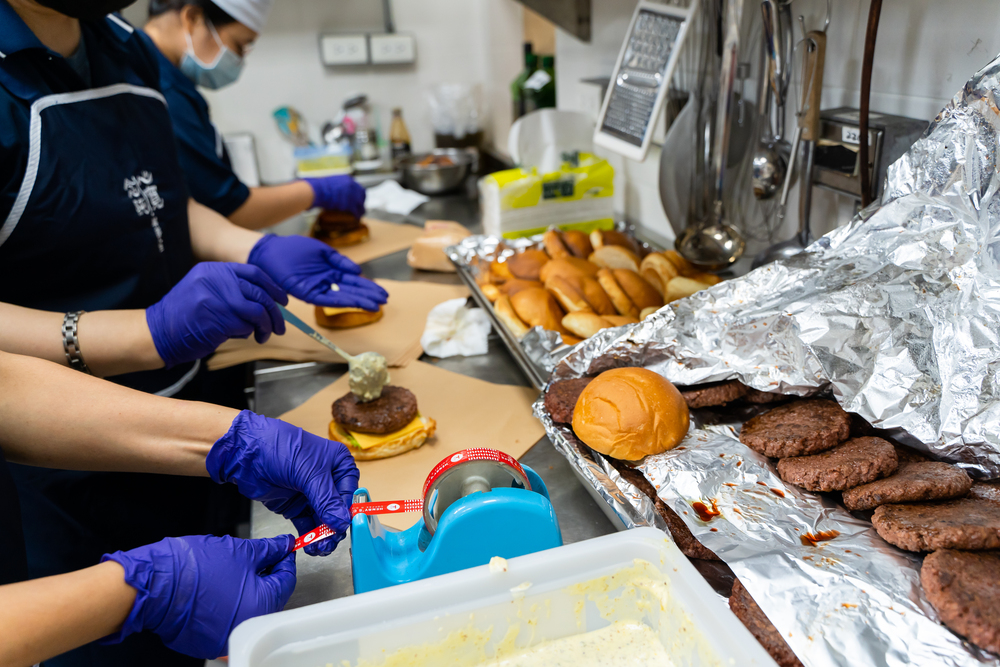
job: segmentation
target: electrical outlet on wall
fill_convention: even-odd
[[[361,65],[369,63],[369,53],[367,36],[363,34],[357,35],[321,35],[320,40],[320,53],[323,64],[332,66],[349,65]]]
[[[412,35],[392,33],[384,34],[370,34],[369,39],[372,64],[406,64],[415,62],[415,41]]]

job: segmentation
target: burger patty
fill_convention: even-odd
[[[862,437],[849,440],[825,452],[808,456],[785,458],[778,462],[777,469],[779,476],[785,481],[811,491],[825,492],[843,490],[872,482],[895,471],[898,464],[895,450],[891,443],[876,437]]]
[[[745,393],[742,397],[746,402],[757,404],[765,404],[783,400],[790,397],[783,394],[770,392],[761,391],[744,385],[745,389]]]
[[[397,386],[385,385],[379,398],[369,402],[361,402],[357,396],[350,392],[335,401],[332,407],[333,420],[348,430],[381,435],[399,430],[411,422],[417,415],[417,400],[410,390]]]
[[[976,498],[962,498],[933,504],[893,505],[880,505],[872,515],[872,523],[881,537],[897,547],[912,551],[933,551],[939,549],[964,549],[975,550],[1000,548],[1000,503]]]
[[[544,400],[544,404],[553,421],[557,423],[571,424],[576,403],[580,395],[593,378],[579,378],[575,379],[559,381],[552,384],[546,393]]]
[[[884,504],[904,503],[955,498],[963,496],[967,493],[972,485],[972,481],[964,471],[950,464],[938,462],[910,462],[901,463],[896,473],[888,477],[844,491],[842,501],[849,510],[868,510]]]
[[[632,484],[654,502],[654,506],[658,514],[663,518],[674,541],[683,554],[688,557],[716,561],[722,561],[717,555],[699,542],[681,518],[657,496],[655,488],[641,472],[618,460],[609,458],[608,460],[624,479]]]
[[[992,552],[976,553],[948,550],[939,550],[927,556],[924,560],[920,573],[921,583],[926,596],[946,626],[985,650],[1000,654],[1000,553]]]
[[[692,386],[680,393],[690,409],[692,409],[724,405],[740,398],[746,394],[748,387],[737,381],[733,380]]]
[[[798,659],[774,626],[756,603],[739,579],[735,579],[729,602],[730,609],[758,641],[779,667],[802,667],[802,663]]]
[[[744,423],[740,435],[741,442],[757,452],[770,457],[780,458],[813,454],[832,448],[850,436],[850,416],[835,402],[822,399],[804,399],[775,408]]]
[[[316,219],[316,224],[319,229],[328,233],[342,233],[350,231],[360,226],[362,220],[349,213],[340,211],[328,210],[323,210]]]

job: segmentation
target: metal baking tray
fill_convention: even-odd
[[[469,289],[474,300],[488,315],[494,328],[531,385],[538,391],[543,390],[556,364],[573,348],[563,343],[560,334],[535,327],[520,340],[497,316],[492,304],[482,291],[477,279],[480,272],[489,269],[489,263],[499,256],[509,256],[526,249],[542,247],[542,235],[511,239],[505,239],[484,235],[474,235],[464,239],[458,244],[446,248],[445,253],[456,268],[458,275]],[[646,240],[632,227],[619,223],[616,228],[635,238],[643,247],[653,251],[659,250],[659,246]]]

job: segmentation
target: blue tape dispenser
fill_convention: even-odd
[[[358,488],[352,505],[351,550],[355,594],[486,564],[495,556],[511,558],[562,545],[561,531],[544,483],[534,471],[503,452],[482,448],[471,448],[451,455],[434,467],[423,486],[423,498],[416,500],[372,502],[366,489]],[[421,510],[423,518],[409,529],[397,531],[382,525],[377,515]]]

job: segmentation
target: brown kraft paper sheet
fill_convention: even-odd
[[[464,285],[446,285],[414,281],[375,280],[390,293],[382,319],[370,324],[347,329],[330,329],[319,326],[316,321],[315,307],[293,297],[289,297],[289,310],[351,355],[373,350],[385,356],[390,366],[404,366],[419,358],[423,351],[420,344],[428,313],[434,306],[451,299],[468,297],[469,291]],[[343,359],[290,324],[286,324],[286,333],[282,336],[272,335],[262,346],[251,337],[247,339],[231,339],[220,346],[208,362],[208,369],[216,370],[251,361],[274,360],[293,362],[305,362],[346,363]]]
[[[422,416],[432,418],[438,423],[435,435],[419,448],[398,456],[374,461],[357,461],[361,473],[360,486],[367,488],[373,501],[420,499],[424,481],[434,466],[448,455],[470,447],[485,447],[500,450],[518,459],[544,435],[544,428],[532,415],[531,406],[538,394],[530,388],[494,384],[448,371],[418,360],[404,368],[391,369],[391,384],[408,388],[417,398],[419,411]],[[316,394],[298,407],[282,415],[281,419],[317,435],[328,437],[332,403],[349,391],[347,374]],[[382,524],[401,529],[412,526],[421,515],[417,513],[381,515]]]
[[[369,240],[356,245],[335,249],[356,263],[360,264],[407,249],[423,234],[423,227],[406,223],[393,223],[365,217],[361,220],[369,227],[370,233]]]

